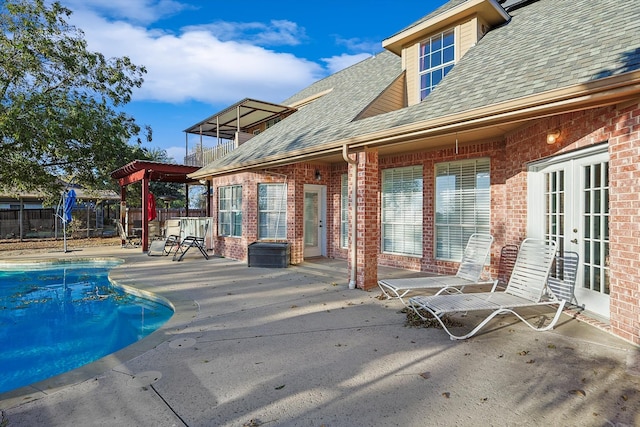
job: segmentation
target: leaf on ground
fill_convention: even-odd
[[[524,356],[530,353],[528,352],[530,351],[522,350],[524,351],[520,351],[518,354],[522,356]]]
[[[625,395],[621,395],[621,399],[625,401],[629,400],[627,399],[629,398]]]
[[[402,312],[406,313],[406,320],[404,325],[409,327],[424,328],[434,328],[442,329],[440,322],[434,318],[432,314],[424,310],[419,310],[420,315],[416,313],[413,309],[403,309]],[[446,326],[447,328],[464,326],[463,324],[453,318],[443,315],[440,319]]]
[[[275,390],[280,390],[284,388],[285,386],[286,385],[281,385],[276,387],[275,386]]]
[[[424,372],[420,374],[421,377],[425,379],[429,379],[431,375],[430,376],[430,372]]]
[[[289,308],[293,309],[299,307],[297,305],[293,305]]]
[[[557,347],[553,344],[549,344],[547,347],[550,349],[554,349]]]
[[[535,363],[535,360],[533,359],[531,359],[526,362],[527,364],[531,364]]]
[[[586,392],[584,390],[578,389],[573,389],[575,390],[570,390],[569,393],[574,394],[581,396],[586,397]]]
[[[450,392],[443,392],[442,395],[443,397],[448,399],[449,397],[450,399]]]

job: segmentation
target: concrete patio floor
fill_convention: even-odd
[[[465,341],[451,341],[441,329],[406,327],[401,302],[379,300],[380,291],[347,290],[346,263],[326,259],[284,269],[248,268],[245,263],[214,257],[207,261],[191,251],[180,264],[164,257],[149,257],[137,250],[106,247],[2,258],[6,259],[117,257],[126,260],[110,274],[117,283],[161,296],[172,302],[177,312],[160,330],[139,342],[87,366],[22,389],[0,395],[1,425],[14,426],[475,426],[640,426],[640,349],[601,330],[564,314],[553,331],[536,333],[510,315],[497,318],[477,336]],[[408,272],[380,268],[380,277],[401,276]],[[529,316],[549,315],[552,311],[538,310]],[[475,320],[471,314],[463,322]]]

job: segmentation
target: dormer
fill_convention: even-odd
[[[478,42],[490,29],[509,21],[510,16],[496,0],[452,0],[430,14],[396,34],[384,40],[382,44],[384,48],[402,57],[402,66],[406,73],[407,100],[408,106],[417,104],[427,97],[436,86],[468,50]]]

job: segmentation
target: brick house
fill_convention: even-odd
[[[217,225],[213,245],[214,253],[246,261],[248,245],[255,241],[283,240],[290,244],[293,265],[311,257],[322,256],[348,260],[345,282],[365,290],[376,286],[378,265],[441,273],[454,272],[469,234],[482,230],[495,236],[491,265],[495,271],[501,246],[521,242],[526,236],[557,240],[561,251],[577,251],[581,261],[576,296],[594,318],[605,318],[614,334],[640,345],[640,10],[634,2],[574,0],[453,0],[381,42],[385,51],[315,83],[278,105],[252,100],[249,110],[241,102],[187,130],[214,137],[232,128],[238,147],[189,176],[212,183],[212,214]]]

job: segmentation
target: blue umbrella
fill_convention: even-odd
[[[67,193],[64,202],[63,221],[65,224],[72,221],[72,209],[74,208],[76,201],[76,194],[74,190],[70,189]]]

